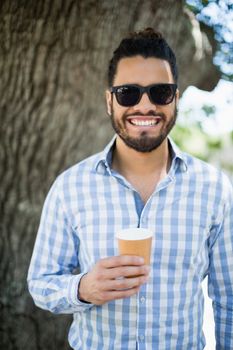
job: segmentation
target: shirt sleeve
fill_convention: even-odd
[[[81,302],[78,298],[78,287],[81,277],[88,271],[78,274],[72,273],[79,267],[78,256],[79,241],[77,235],[73,230],[65,212],[59,194],[58,179],[54,184],[49,192],[44,205],[38,232],[30,264],[27,278],[29,291],[36,305],[41,308],[48,310],[54,313],[73,313],[83,311],[91,307],[92,304]]]
[[[216,350],[228,350],[233,349],[233,192],[231,184],[228,181],[228,186],[224,188],[224,194],[226,195],[227,199],[224,204],[223,209],[222,221],[213,228],[216,234],[216,238],[211,247],[210,252],[209,272],[208,279],[208,293],[212,301],[214,314],[215,324]]]

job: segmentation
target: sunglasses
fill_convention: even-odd
[[[133,106],[139,103],[144,92],[146,92],[150,100],[153,104],[164,105],[171,103],[174,98],[177,88],[177,84],[162,83],[158,84],[155,84],[144,87],[139,85],[134,84],[130,84],[118,86],[111,87],[110,92],[115,94],[117,102],[122,106],[127,107]]]

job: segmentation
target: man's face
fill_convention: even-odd
[[[115,94],[111,94],[107,89],[106,94],[107,107],[108,113],[111,117],[112,125],[117,134],[124,142],[128,146],[139,152],[149,152],[157,148],[165,139],[174,125],[176,120],[177,112],[176,104],[178,100],[179,93],[177,89],[176,95],[172,102],[167,105],[159,105],[152,103],[146,93],[143,94],[140,101],[136,105],[129,107],[123,107],[117,102]],[[141,56],[133,56],[135,57],[124,58],[119,61],[113,85],[114,86],[129,84],[136,84],[142,86],[147,86],[152,84],[165,83],[174,83],[169,63],[167,61],[155,58],[144,58]]]

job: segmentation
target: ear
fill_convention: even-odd
[[[176,102],[178,105],[179,101],[180,93],[178,89],[177,88],[175,98],[176,98]]]
[[[106,100],[107,112],[109,116],[111,115],[112,105],[112,96],[110,91],[108,90],[106,90],[105,94]]]

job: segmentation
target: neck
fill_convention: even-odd
[[[159,147],[154,150],[150,152],[139,152],[129,147],[117,136],[116,142],[116,146],[114,151],[112,164],[112,168],[124,176],[126,176],[129,174],[133,174],[137,176],[142,176],[156,174],[159,176],[159,174],[164,175],[169,171],[171,161],[169,153],[168,140],[166,138]]]

